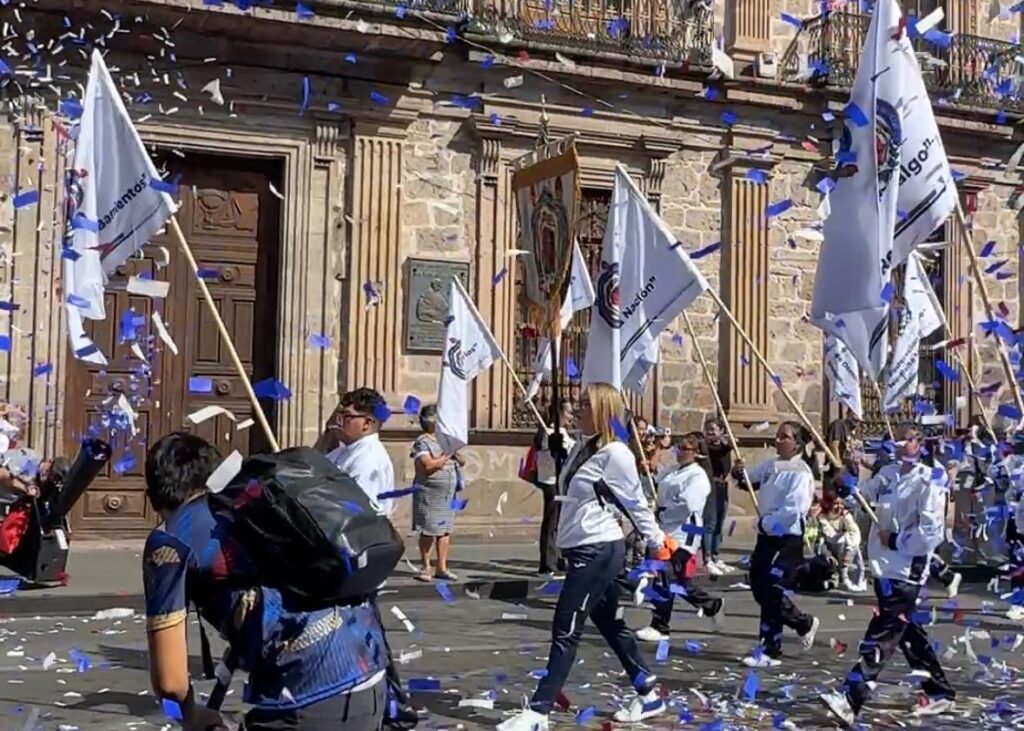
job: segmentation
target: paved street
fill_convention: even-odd
[[[812,652],[798,658],[794,640],[786,643],[787,660],[781,668],[756,672],[756,681],[736,660],[755,643],[756,608],[748,594],[731,579],[713,585],[727,594],[728,617],[721,631],[686,608],[677,609],[670,653],[665,661],[655,663],[673,709],[651,728],[677,728],[681,715],[693,729],[772,728],[788,721],[800,728],[829,728],[817,707],[815,694],[847,670],[872,608],[867,598],[801,597],[798,602],[821,617],[820,643]],[[0,622],[0,728],[5,730],[158,728],[167,724],[148,692],[144,630],[142,618],[98,619],[90,617],[19,617]],[[390,633],[406,682],[430,677],[440,682],[440,692],[415,693],[415,704],[430,709],[422,728],[485,728],[519,705],[535,684],[529,673],[544,668],[553,597],[535,585],[526,599],[517,603],[468,597],[460,587],[452,587],[454,600],[416,598],[396,601],[416,628],[409,634],[384,605]],[[918,722],[907,713],[914,701],[911,676],[901,657],[883,677],[876,704],[863,720],[873,728],[1019,727],[1024,718],[1017,627],[1002,616],[1006,607],[981,585],[956,600],[935,599],[937,623],[931,630],[955,685],[962,691],[958,716]],[[580,710],[580,724],[598,729],[625,695],[617,664],[597,634],[588,627],[575,668],[565,692],[573,708],[556,718],[556,725],[572,726]],[[642,626],[648,615],[643,609],[630,609],[627,616],[633,626]],[[494,710],[463,705],[467,700],[494,697]],[[239,711],[239,679],[225,707]],[[199,673],[197,632],[191,631],[195,673]],[[961,639],[969,631],[973,636],[969,650]],[[654,663],[655,647],[647,646],[648,655]]]

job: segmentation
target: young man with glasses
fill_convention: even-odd
[[[393,501],[389,499],[379,500],[379,494],[393,491],[395,487],[393,464],[379,437],[380,426],[390,414],[383,396],[375,390],[368,388],[358,388],[343,395],[328,424],[328,430],[335,432],[340,445],[328,453],[326,457],[341,470],[352,477],[384,515],[390,516],[393,510]]]

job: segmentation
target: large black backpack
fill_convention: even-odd
[[[223,490],[208,497],[212,513],[232,523],[232,534],[255,564],[262,585],[277,588],[311,608],[358,602],[372,593],[387,579],[404,552],[404,543],[388,518],[378,513],[358,484],[314,449],[302,447],[248,457],[240,471]]]

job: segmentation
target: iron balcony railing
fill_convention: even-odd
[[[469,0],[471,9],[468,30],[494,37],[505,43],[592,55],[611,54],[648,62],[660,62],[670,66],[681,65],[710,66],[713,37],[713,20],[710,2],[687,0]]]
[[[937,105],[1012,113],[1024,112],[1020,78],[1024,71],[1024,55],[1019,45],[974,35],[957,33],[953,36],[949,47],[943,48],[921,38],[914,39],[914,44],[926,87]],[[843,12],[829,12],[806,21],[789,47],[783,59],[784,72],[788,80],[806,80],[817,87],[848,87],[852,85],[860,59],[870,19],[868,15]]]

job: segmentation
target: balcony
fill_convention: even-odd
[[[949,48],[941,48],[920,38],[913,40],[925,84],[937,106],[1012,114],[1024,114],[1024,103],[1018,78],[1024,71],[1024,59],[1019,46],[1008,42],[967,34],[955,34]],[[787,51],[783,60],[784,76],[789,80],[806,79],[818,87],[847,88],[852,85],[863,47],[870,20],[870,16],[843,12],[830,12],[806,21]]]
[[[468,32],[493,37],[506,44],[599,57],[603,55],[649,63],[659,63],[668,66],[710,66],[713,35],[713,21],[710,4],[691,0],[469,0],[471,9]]]

